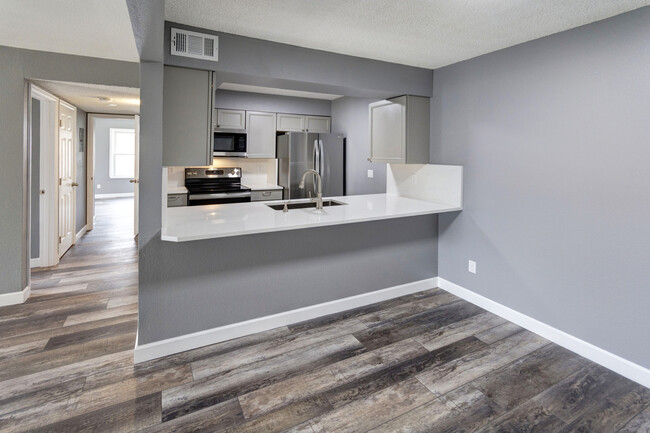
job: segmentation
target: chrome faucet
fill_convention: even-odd
[[[316,170],[308,169],[303,173],[301,181],[299,185],[299,189],[304,189],[305,183],[305,178],[310,172],[318,177],[318,181],[317,188],[316,209],[323,209],[322,190],[322,182],[320,174]]]

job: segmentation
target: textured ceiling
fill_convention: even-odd
[[[327,51],[433,69],[603,19],[650,4],[649,0],[366,0],[166,0],[165,16],[167,20],[209,29]]]
[[[123,87],[83,84],[53,81],[35,80],[34,83],[53,94],[63,99],[81,109],[87,112],[95,113],[118,114],[139,114],[140,108],[139,89]],[[100,101],[99,97],[109,98],[111,101]],[[114,104],[117,106],[111,106],[108,104]]]
[[[139,58],[125,0],[0,0],[0,45],[36,50],[103,58],[138,62]]]

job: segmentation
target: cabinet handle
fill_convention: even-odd
[[[269,196],[271,195],[271,191],[265,191],[261,194],[264,196]]]

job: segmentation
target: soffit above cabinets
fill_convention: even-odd
[[[334,100],[343,97],[343,95],[338,95],[312,92],[265,87],[232,83],[225,82],[219,85],[218,89],[266,94],[296,97],[327,100]]]
[[[126,2],[125,0],[66,0],[62,1],[44,0],[0,0],[0,45],[26,49],[136,62],[140,62]]]
[[[301,0],[166,0],[165,20],[218,31],[338,53],[433,69],[600,20],[648,5],[650,0],[540,0],[532,1],[510,0],[457,1],[451,0],[378,0],[368,1],[346,0],[309,1]]]

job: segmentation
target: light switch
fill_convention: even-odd
[[[374,170],[370,169],[368,169],[367,172],[367,177],[370,178],[374,178]]]

